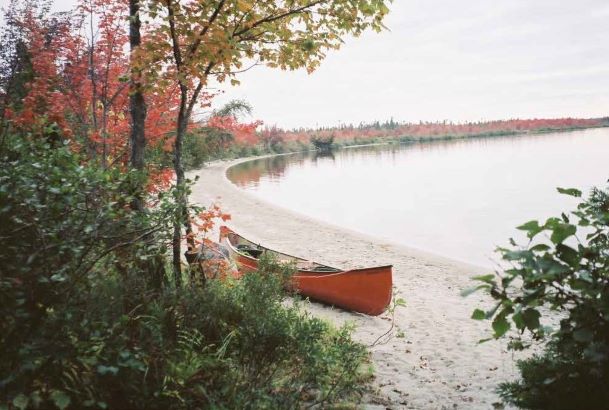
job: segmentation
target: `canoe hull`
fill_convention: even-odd
[[[392,270],[391,266],[378,267],[345,271],[338,273],[323,275],[309,275],[298,271],[293,277],[294,286],[300,294],[305,296],[349,310],[355,311],[374,316],[382,314],[391,301],[392,293]]]
[[[383,313],[391,301],[392,293],[392,266],[382,266],[370,268],[347,270],[339,270],[335,272],[315,272],[304,270],[297,270],[293,276],[292,286],[299,294],[324,303],[373,316]],[[258,260],[248,255],[238,252],[234,245],[229,239],[229,234],[239,236],[227,227],[221,227],[220,240],[228,249],[231,256],[238,266],[241,275],[258,270]],[[294,260],[303,260],[298,257]]]

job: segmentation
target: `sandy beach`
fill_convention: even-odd
[[[406,307],[399,307],[395,314],[395,324],[404,333],[402,338],[396,334],[386,344],[379,344],[370,348],[375,369],[374,392],[366,397],[365,408],[418,409],[490,409],[501,400],[494,391],[498,383],[513,379],[517,373],[513,354],[506,351],[504,342],[490,342],[478,345],[477,340],[490,336],[490,323],[471,320],[470,316],[475,307],[489,306],[489,300],[479,293],[464,298],[459,295],[462,290],[472,286],[471,275],[489,273],[488,269],[462,263],[388,242],[339,227],[326,224],[259,199],[233,185],[226,177],[226,168],[243,160],[213,163],[202,170],[190,172],[188,178],[201,177],[192,190],[191,201],[206,206],[213,202],[218,203],[233,219],[227,224],[248,238],[274,249],[342,268],[348,268],[390,264],[394,266],[393,279],[398,295],[406,300]],[[347,322],[355,323],[354,338],[368,346],[389,329],[391,323],[387,315],[372,317],[353,313],[311,302],[307,308],[315,315],[326,318],[338,325]]]

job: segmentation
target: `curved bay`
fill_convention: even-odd
[[[609,177],[609,129],[601,128],[570,132],[396,145],[378,145],[337,150],[329,156],[311,153],[276,156],[245,162],[230,168],[227,174],[232,183],[272,203],[324,221],[420,249],[483,266],[493,266],[496,257],[493,251],[497,245],[505,245],[509,237],[522,238],[515,227],[531,219],[542,219],[573,209],[576,200],[556,193],[556,187],[576,187],[586,191],[594,185],[604,185]]]

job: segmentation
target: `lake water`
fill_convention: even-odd
[[[557,193],[556,187],[576,187],[586,192],[593,186],[604,186],[609,176],[609,128],[559,133],[463,140],[404,145],[381,145],[338,150],[330,156],[319,156],[314,153],[287,155],[245,162],[229,169],[228,176],[233,183],[267,201],[320,220],[412,247],[483,266],[494,266],[498,258],[494,252],[497,245],[505,246],[510,237],[520,240],[523,236],[515,227],[531,219],[544,219],[575,208],[576,200]]]

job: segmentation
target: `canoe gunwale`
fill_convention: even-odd
[[[228,236],[228,234],[232,234],[257,247],[262,250],[281,255],[294,259],[296,261],[310,262],[314,263],[318,266],[333,269],[337,271],[327,272],[303,269],[297,268],[297,272],[307,276],[326,276],[339,274],[343,274],[349,272],[361,272],[384,269],[392,269],[394,265],[383,265],[371,267],[348,269],[337,268],[295,256],[286,253],[273,250],[265,247],[250,240],[235,232],[226,226],[220,227],[221,233],[221,238],[227,238],[226,243],[231,249],[235,253],[253,263],[258,263],[259,259],[240,251],[233,244]],[[229,231],[226,235],[223,231]]]

